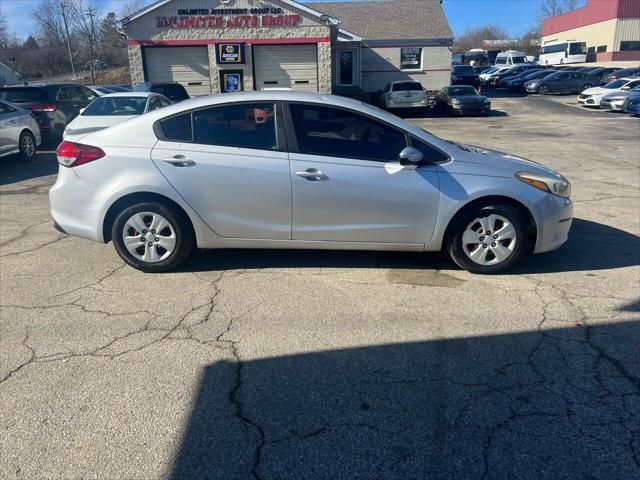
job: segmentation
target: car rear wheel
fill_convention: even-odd
[[[163,272],[177,267],[188,257],[194,246],[194,235],[190,223],[183,213],[168,205],[157,202],[144,202],[127,207],[119,213],[113,224],[111,233],[116,251],[126,263],[139,270],[146,272]]]
[[[580,91],[580,92],[584,92],[583,91],[588,89],[592,87],[592,85],[587,83],[588,84],[583,85]]]
[[[455,222],[452,226],[451,233],[448,240],[447,249],[454,262],[460,267],[473,273],[488,274],[503,273],[517,263],[527,251],[527,232],[526,221],[518,210],[506,204],[479,204],[468,208]]]
[[[538,88],[538,92],[537,93],[541,95],[545,95],[549,93],[549,87],[545,85],[543,85]]]
[[[25,130],[20,134],[19,141],[19,146],[20,156],[25,160],[31,160],[35,157],[36,151],[36,143],[34,135],[30,132]]]

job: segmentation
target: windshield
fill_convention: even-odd
[[[393,83],[393,90],[391,91],[419,91],[423,90],[423,88],[421,84],[417,82],[401,82],[397,83]]]
[[[603,88],[610,89],[616,89],[621,87],[625,85],[628,81],[626,80],[619,79],[608,83],[609,84],[604,85]]]
[[[46,92],[40,88],[30,88],[12,88],[0,89],[0,99],[10,102],[17,103],[39,102],[46,100]]]
[[[473,87],[469,86],[456,86],[454,87],[449,87],[448,90],[449,95],[455,96],[478,95],[478,92]]]
[[[507,62],[507,58],[505,57],[498,57],[500,58],[496,58],[495,64],[506,64]]]
[[[102,97],[93,101],[85,110],[81,116],[116,116],[139,115],[144,113],[145,106],[147,101],[147,97]]]
[[[153,85],[150,89],[151,92],[159,93],[163,95],[172,101],[177,102],[188,99],[189,97],[185,90],[183,86],[179,84],[166,84],[164,85]]]
[[[472,66],[456,66],[454,67],[453,68],[453,73],[458,74],[473,74],[475,73]]]

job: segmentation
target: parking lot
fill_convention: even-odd
[[[415,123],[444,138],[494,148],[539,161],[563,173],[572,181],[575,217],[568,243],[556,252],[530,256],[509,275],[477,276],[458,269],[444,254],[308,251],[197,251],[179,272],[146,275],[124,265],[112,247],[70,237],[53,230],[46,196],[58,170],[54,153],[45,151],[29,164],[13,158],[0,161],[0,407],[0,478],[258,478],[428,478],[485,479],[638,478],[640,474],[640,146],[639,118],[577,107],[574,96],[494,96],[491,117],[411,118]]]

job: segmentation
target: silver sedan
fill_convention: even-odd
[[[150,273],[173,269],[187,258],[193,248],[255,248],[446,251],[460,267],[476,273],[497,273],[507,270],[529,252],[544,252],[556,249],[566,242],[572,219],[569,182],[559,174],[539,164],[508,154],[446,141],[373,106],[337,96],[285,91],[263,91],[195,98],[141,116],[119,125],[59,144],[57,154],[60,165],[57,181],[50,191],[51,213],[57,228],[69,234],[100,242],[113,241],[117,253],[131,266]]]
[[[31,112],[6,102],[0,101],[0,157],[9,155],[18,154],[25,160],[30,160],[35,156],[37,147],[41,144],[41,134],[37,123]]]

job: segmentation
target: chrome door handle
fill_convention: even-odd
[[[307,180],[312,181],[319,181],[328,180],[329,177],[319,170],[315,168],[310,168],[303,171],[297,171],[295,174]]]
[[[196,165],[196,162],[182,155],[176,155],[173,157],[164,158],[163,161],[177,167],[188,167]]]

